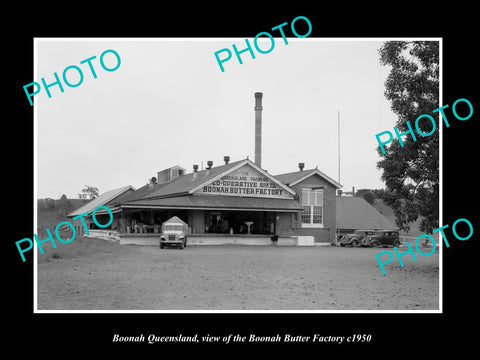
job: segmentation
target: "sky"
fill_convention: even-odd
[[[377,153],[375,134],[392,129],[397,118],[384,96],[384,83],[390,69],[379,64],[378,50],[385,39],[358,39],[288,38],[288,46],[280,36],[271,52],[262,55],[253,47],[255,59],[247,52],[241,54],[243,65],[234,56],[223,64],[225,71],[221,71],[214,55],[216,51],[236,45],[240,50],[246,47],[245,38],[165,39],[99,39],[35,38],[36,55],[33,81],[53,83],[55,71],[61,79],[64,92],[56,85],[50,87],[51,99],[43,88],[34,98],[36,144],[35,161],[37,198],[59,198],[64,193],[69,198],[77,198],[84,185],[96,186],[101,193],[128,185],[139,188],[159,171],[178,164],[191,173],[193,164],[206,167],[207,161],[212,160],[215,166],[223,164],[223,156],[228,155],[233,162],[249,157],[254,162],[255,103],[254,92],[263,92],[262,133],[262,168],[274,175],[298,170],[298,162],[305,162],[305,169],[317,168],[343,185],[343,191],[366,188],[385,188],[376,164],[380,157]],[[78,66],[85,77],[78,87],[68,87],[62,80],[62,72],[70,65]],[[116,71],[105,71],[100,64],[100,54],[109,49],[115,50],[122,60]],[[103,59],[106,67],[113,68],[118,63],[113,53],[106,53]],[[74,84],[80,81],[78,73],[70,68],[67,73],[67,80]],[[338,176],[338,120],[340,116],[340,180]],[[87,63],[79,63],[96,55],[91,62],[97,76],[95,80]],[[267,39],[258,43],[262,49],[268,49],[271,41]]]

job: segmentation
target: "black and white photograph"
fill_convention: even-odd
[[[14,263],[15,301],[21,315],[36,321],[35,329],[52,326],[65,340],[69,331],[74,343],[87,341],[114,349],[165,349],[175,347],[232,349],[252,345],[289,345],[320,349],[372,349],[402,335],[432,341],[434,328],[440,332],[459,322],[471,303],[477,217],[466,203],[474,203],[475,189],[459,182],[471,168],[477,100],[470,87],[461,86],[472,82],[467,70],[472,62],[471,52],[447,30],[387,31],[387,19],[382,19],[383,28],[353,31],[325,26],[324,17],[310,11],[284,11],[250,22],[216,17],[203,29],[192,22],[181,30],[165,21],[157,31],[74,31],[34,31],[23,40],[17,68],[29,69],[15,80],[16,106],[32,118],[8,122],[25,133],[21,142],[5,151],[22,171],[17,171],[8,202],[14,204],[8,228],[8,258]]]
[[[438,233],[428,241],[414,242],[421,233],[438,228],[439,165],[438,133],[415,141],[404,134],[405,147],[385,146],[389,155],[379,156],[375,135],[402,122],[390,106],[400,102],[398,93],[409,98],[402,102],[413,115],[439,106],[440,39],[321,39],[293,38],[269,40],[268,36],[252,44],[244,39],[99,39],[40,39],[36,42],[37,74],[42,74],[51,94],[36,94],[37,158],[37,237],[43,239],[58,226],[58,241],[43,241],[37,249],[37,310],[106,310],[309,311],[354,310],[441,311],[439,244]],[[232,58],[221,70],[213,54],[220,50],[237,54],[244,64]],[[426,88],[417,94],[405,81],[409,75]],[[402,171],[398,167],[405,157],[416,165]],[[401,75],[405,86],[399,90],[390,84]],[[63,75],[58,84],[51,84],[55,70]],[[79,86],[60,89],[62,80]],[[421,253],[408,253],[407,241]],[[260,54],[257,49],[274,48],[269,54]],[[419,202],[431,204],[427,209],[419,209]],[[425,156],[416,162],[419,152]]]

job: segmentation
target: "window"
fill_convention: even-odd
[[[301,199],[304,210],[302,212],[302,227],[323,227],[323,189],[302,189],[302,197]]]

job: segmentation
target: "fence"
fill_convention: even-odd
[[[120,241],[120,236],[118,231],[108,230],[99,230],[89,229],[89,233],[87,236],[86,232],[83,236],[86,237],[97,238],[105,240],[114,241]]]
[[[399,236],[400,240],[400,246],[406,246],[405,243],[407,240],[413,248],[414,248],[417,237],[405,236],[401,235]],[[431,240],[427,237],[424,238],[418,242],[418,246],[421,247],[431,247],[433,246]],[[439,245],[438,238],[434,238],[437,251],[439,249]]]

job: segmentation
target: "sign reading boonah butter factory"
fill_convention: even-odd
[[[245,165],[240,168],[229,173],[220,178],[213,181],[209,184],[204,185],[197,193],[239,196],[261,197],[272,198],[292,198],[293,196],[284,188],[267,176],[261,173],[250,166]]]

